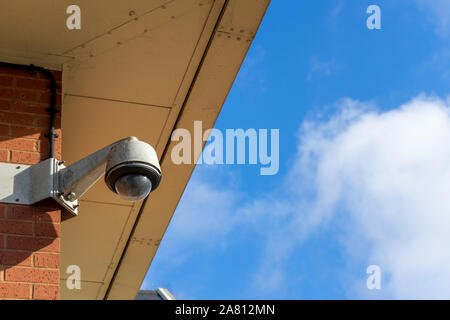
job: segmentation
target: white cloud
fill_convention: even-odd
[[[379,265],[383,273],[382,290],[377,297],[390,298],[450,298],[450,101],[421,96],[393,110],[380,112],[372,105],[349,99],[339,102],[341,112],[329,119],[304,122],[299,133],[298,151],[294,165],[281,186],[251,202],[243,202],[235,188],[221,187],[202,178],[191,182],[165,238],[175,260],[181,252],[225,244],[231,231],[237,227],[246,227],[266,239],[265,249],[261,256],[260,270],[255,270],[252,292],[259,292],[262,297],[283,287],[293,276],[286,273],[286,264],[312,234],[322,232],[328,224],[342,224],[341,244],[348,259],[356,264]],[[372,293],[365,288],[366,276],[364,268],[359,274],[347,275],[344,282],[351,297],[371,297]]]
[[[326,123],[308,124],[303,127],[299,151],[299,158],[292,181],[307,177],[305,183],[313,187],[309,191],[316,196],[314,201],[301,204],[310,211],[307,216],[297,215],[298,228],[306,225],[309,232],[321,224],[332,220],[337,211],[347,212],[349,220],[343,240],[352,255],[359,254],[351,251],[361,250],[359,242],[365,243],[365,252],[358,253],[367,258],[367,264],[378,264],[386,275],[382,296],[390,298],[450,298],[450,180],[450,107],[447,101],[420,97],[394,110],[382,113],[355,109],[356,103],[349,100],[343,112]],[[359,291],[360,296],[369,296],[367,291]]]
[[[286,179],[286,183],[269,196],[246,206],[242,211],[255,228],[267,233],[267,246],[254,281],[255,288],[265,293],[280,289],[292,275],[285,275],[285,265],[298,251],[300,247],[313,233],[322,232],[326,225],[332,223],[344,224],[343,232],[340,236],[348,258],[367,265],[376,264],[383,268],[383,289],[377,297],[390,298],[450,298],[450,102],[421,96],[394,110],[378,113],[373,105],[347,99],[341,102],[341,112],[327,121],[310,121],[304,123],[300,132],[297,161]],[[365,288],[365,269],[361,273],[347,276],[346,283],[348,295],[356,297],[370,297],[374,295]]]

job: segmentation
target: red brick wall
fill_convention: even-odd
[[[21,70],[2,68],[0,66],[0,162],[7,162],[27,164],[34,164],[48,158],[49,148],[49,144],[48,140],[44,135],[49,131],[49,114],[45,111],[50,105],[50,90],[46,87],[49,83],[48,79],[43,75],[37,72],[31,76],[27,71]],[[61,158],[61,146],[60,113],[58,113],[55,122],[55,131],[58,135],[55,144],[55,157]],[[59,87],[61,87],[61,72],[53,72],[56,80]],[[57,109],[60,110],[61,106],[61,91],[58,89],[57,102]]]
[[[0,204],[0,298],[9,299],[59,299],[59,263],[60,241],[60,226],[61,212],[58,206],[49,201],[44,204],[33,206],[27,206]]]
[[[0,299],[59,299],[59,272],[60,234],[61,208],[51,200],[47,200],[32,206],[27,206],[11,204],[0,204]],[[49,130],[49,121],[50,117],[46,110],[50,105],[50,91],[46,86],[50,83],[44,75],[37,73],[30,75],[28,71],[0,68],[0,162],[5,162],[21,164],[34,164],[49,157],[49,141],[45,135]],[[57,136],[55,144],[55,156],[61,160],[61,143],[60,114],[57,114],[55,124]],[[61,73],[55,71],[53,73],[61,88]],[[57,103],[57,109],[61,109],[61,101],[60,90],[58,90]]]

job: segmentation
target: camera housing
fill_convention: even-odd
[[[136,201],[144,199],[149,193],[157,188],[161,180],[161,171],[155,150],[148,144],[141,141],[133,141],[129,143],[116,144],[110,151],[106,166],[105,182],[109,189],[128,201]]]
[[[162,176],[158,158],[156,152],[152,146],[134,137],[129,137],[118,141],[80,160],[66,168],[65,166],[57,172],[57,190],[55,199],[67,207],[72,207],[74,212],[78,206],[77,200],[93,185],[104,175],[105,177],[105,182],[109,189],[127,201],[138,201],[144,199],[159,186]]]

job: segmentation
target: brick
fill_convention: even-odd
[[[9,150],[0,150],[0,162],[9,162],[10,158],[9,157]]]
[[[55,201],[51,200],[49,201],[40,201],[37,205],[33,206],[17,205],[11,205],[7,217],[10,220],[37,221],[35,222],[39,223],[60,223],[61,219],[61,214],[59,205]]]
[[[41,141],[37,141],[37,146],[36,144],[37,150],[35,150],[41,153],[46,153],[48,154],[50,150],[50,144],[49,140],[39,140]]]
[[[0,220],[0,233],[14,234],[27,235],[32,235],[33,233],[33,226],[31,222],[13,221],[4,220]]]
[[[10,88],[0,88],[0,97],[7,99],[15,99],[16,97],[16,93],[14,89]]]
[[[0,75],[0,86],[6,86],[11,87],[13,82],[13,77],[9,75]]]
[[[33,219],[37,222],[45,222],[56,223],[60,223],[61,219],[61,213],[59,209],[57,210],[50,210],[47,208],[41,208],[37,207],[35,211],[35,219]]]
[[[47,92],[41,92],[40,97],[39,96],[38,102],[43,103],[50,104],[51,98],[51,92],[49,91]],[[57,93],[56,98],[56,106],[61,106],[61,100],[62,102],[61,94],[59,93]]]
[[[13,124],[26,125],[32,126],[34,122],[34,117],[33,115],[23,114],[19,114],[11,112],[0,112],[0,122],[9,124]]]
[[[11,108],[11,100],[6,100],[0,99],[0,110],[10,110]]]
[[[0,67],[0,74],[4,74],[16,76],[21,76],[29,78],[39,78],[39,74],[37,73],[35,73],[31,74],[29,70],[21,69],[17,68],[5,67]]]
[[[11,151],[11,162],[21,164],[34,164],[39,163],[39,162],[48,158],[48,155],[35,152],[15,151]]]
[[[60,87],[62,79],[62,73],[63,72],[59,71],[50,70],[50,71],[53,75],[55,79],[55,80],[59,86]]]
[[[6,283],[0,282],[0,297],[5,298],[27,299],[31,298],[31,286],[30,284],[26,284]]]
[[[0,124],[0,136],[10,136],[10,126],[8,125]]]
[[[0,148],[3,149],[15,150],[26,151],[37,151],[37,145],[38,145],[36,140],[19,138],[10,138],[2,137],[4,138],[0,138]]]
[[[41,104],[26,102],[16,102],[14,105],[14,111],[19,112],[25,113],[29,113],[41,115],[48,115],[50,114],[46,111],[49,106],[50,105],[45,104]]]
[[[18,220],[33,221],[34,217],[34,207],[30,206],[12,205],[9,209],[8,216],[7,214],[8,219],[14,220]]]
[[[61,207],[54,200],[48,199],[31,206],[11,204],[5,205],[0,204],[0,299],[59,299],[59,284],[61,217]],[[30,73],[27,69],[20,69],[0,67],[0,162],[4,162],[33,165],[49,157],[49,140],[44,136],[48,131],[50,115],[46,110],[49,106],[50,99],[49,80],[46,75],[39,72]],[[60,135],[56,139],[55,148],[55,156],[61,157],[61,112],[55,118],[56,133]],[[60,87],[62,79],[62,72],[51,71]],[[62,103],[60,88],[58,89],[56,106],[59,111]],[[8,266],[4,271],[2,266]]]
[[[58,300],[59,298],[59,286],[43,285],[34,285],[33,292],[33,299],[44,300]]]
[[[17,78],[16,81],[16,87],[19,88],[31,89],[44,90],[48,90],[47,85],[49,84],[49,80],[43,79],[23,78]]]
[[[23,250],[45,252],[60,252],[60,240],[58,239],[38,237],[14,236],[12,235],[7,235],[7,239],[6,248],[11,249]]]
[[[55,142],[61,146],[62,134],[61,129],[59,128],[55,128],[55,134],[59,135],[55,138]]]
[[[38,208],[40,212],[47,211],[61,210],[61,206],[54,200],[49,198],[47,198],[35,204],[35,208]]]
[[[17,251],[10,251],[0,250],[0,265],[7,265],[14,266],[18,265],[23,266],[32,266],[32,259],[31,254],[27,252]]]
[[[55,141],[55,152],[60,153],[62,153],[62,146],[61,141]]]
[[[48,129],[49,128],[50,118],[49,116],[36,116],[37,118],[35,127],[44,128]],[[61,117],[59,116],[55,116],[55,128],[59,129],[60,127],[61,129]]]
[[[6,213],[8,208],[7,205],[4,205],[0,204],[0,219],[6,218]]]
[[[38,117],[36,121],[36,127],[44,128],[48,128],[50,123],[50,117],[48,116],[44,116],[46,117]]]
[[[59,270],[53,270],[33,268],[19,267],[13,267],[5,270],[4,276],[6,281],[29,282],[36,283],[40,283],[59,284]]]
[[[11,135],[14,137],[20,137],[32,139],[36,139],[37,140],[47,138],[43,135],[48,131],[42,128],[24,127],[20,126],[12,126]]]
[[[37,99],[37,92],[28,90],[20,89],[14,89],[2,87],[0,87],[0,97],[7,99],[11,99],[29,101],[36,101]]]
[[[60,141],[55,141],[54,150],[55,154],[55,158],[59,159],[57,160],[62,160],[62,146]]]
[[[38,267],[53,268],[59,268],[60,266],[60,258],[59,254],[36,253],[35,253],[34,256],[34,266]]]
[[[50,142],[47,140],[41,140],[37,142],[37,151],[43,154],[44,154],[48,155],[50,151]],[[54,149],[55,157],[57,157],[57,155],[61,155],[62,151],[62,146],[60,141],[55,141],[54,145]]]
[[[35,236],[50,237],[60,237],[60,226],[59,224],[45,223],[36,223],[34,224],[35,230]]]

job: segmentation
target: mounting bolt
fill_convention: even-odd
[[[71,202],[76,200],[76,194],[73,192],[70,193],[64,197],[69,201],[71,201]]]

